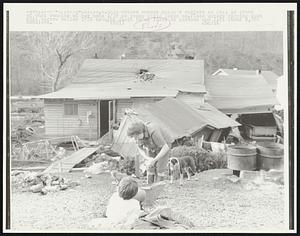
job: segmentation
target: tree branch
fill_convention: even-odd
[[[62,61],[62,56],[60,52],[59,53],[58,49],[56,49],[56,52],[59,58],[60,64]]]
[[[55,77],[54,77],[47,73],[47,72],[41,62],[40,66],[41,64],[41,68],[44,75],[45,75],[52,80],[55,80]]]
[[[61,66],[66,63],[67,59],[74,53],[69,53],[71,54],[66,55],[64,59],[64,60],[61,61]]]

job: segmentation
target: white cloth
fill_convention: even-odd
[[[213,152],[220,152],[225,151],[225,144],[216,142],[210,142],[211,146]]]
[[[120,197],[119,196],[117,192],[112,195],[112,196],[109,201],[107,208],[106,215],[109,220],[115,224],[130,225],[135,222],[138,218],[141,212],[140,207],[139,201],[135,199],[133,199],[125,200]]]

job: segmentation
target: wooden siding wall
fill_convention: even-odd
[[[203,104],[204,102],[204,93],[195,93],[183,92],[179,92],[177,96],[175,97],[181,100],[191,106],[194,107],[200,104]]]
[[[119,122],[125,113],[125,109],[128,108],[132,108],[133,104],[132,100],[130,99],[122,99],[120,100],[116,100],[116,121]]]
[[[76,135],[84,139],[97,139],[97,100],[76,101],[72,101],[56,100],[45,99],[44,105],[45,121],[45,131],[46,135],[51,137],[66,136]],[[115,110],[116,114],[116,121],[119,122],[124,115],[126,108],[134,108],[158,101],[162,99],[162,97],[156,97],[154,98],[138,98],[124,99],[116,100],[116,106]],[[64,115],[64,104],[74,104],[78,104],[78,115],[74,116],[68,116]],[[87,123],[87,111],[92,111],[93,116],[90,120],[90,124]]]
[[[47,136],[67,136],[76,135],[81,138],[88,139],[93,139],[97,138],[97,110],[96,101],[74,101],[52,100],[45,100],[44,106],[45,118],[45,131]],[[64,115],[64,104],[67,103],[78,104],[78,115],[70,116]],[[87,119],[87,112],[92,110],[92,118],[90,118],[90,124],[88,124]]]

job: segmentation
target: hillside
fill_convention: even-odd
[[[190,33],[120,32],[31,32],[11,32],[10,39],[11,95],[36,95],[49,92],[53,86],[54,79],[59,76],[57,89],[67,85],[76,74],[82,62],[87,58],[105,58],[109,59],[118,58],[123,55],[128,59],[147,59],[192,58],[204,60],[206,76],[212,73],[219,68],[230,68],[271,70],[281,76],[283,72],[283,40],[281,32],[200,32]],[[60,67],[59,55],[67,57],[67,61]]]

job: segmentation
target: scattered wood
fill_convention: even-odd
[[[75,165],[79,163],[86,158],[95,152],[99,149],[99,145],[98,147],[89,147],[83,148],[64,158],[55,162],[48,167],[43,173],[56,173],[69,172]]]
[[[16,170],[31,171],[42,171],[46,169],[46,167],[44,166],[36,166],[34,167],[20,167],[12,168],[10,169],[14,171]]]

